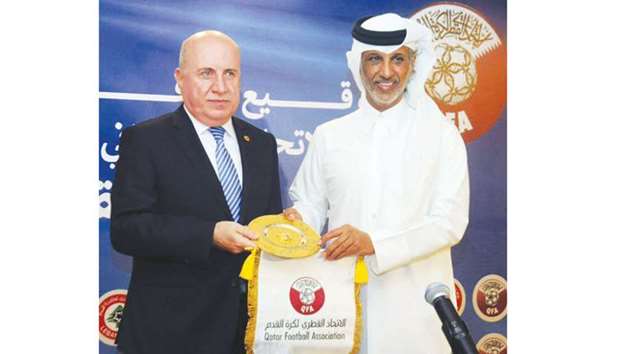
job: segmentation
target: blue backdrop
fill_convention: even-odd
[[[435,3],[428,1],[376,1],[368,0],[346,1],[253,1],[233,0],[211,1],[132,1],[100,0],[100,139],[99,143],[100,245],[100,330],[107,334],[101,336],[100,353],[114,353],[116,348],[108,344],[114,328],[114,318],[119,319],[123,299],[110,299],[109,294],[118,294],[128,287],[132,259],[111,249],[109,234],[109,193],[113,183],[121,129],[177,108],[179,104],[173,73],[177,65],[179,44],[190,34],[205,29],[216,29],[227,33],[240,44],[242,56],[242,99],[236,115],[274,134],[278,140],[282,189],[285,207],[291,204],[286,193],[302,160],[315,128],[318,124],[353,111],[357,107],[358,91],[346,65],[345,53],[351,46],[351,26],[358,17],[386,12],[394,12],[406,16],[425,14],[436,20],[433,30],[438,41],[451,35],[464,43],[491,33],[501,43],[482,53],[474,53],[478,78],[476,91],[454,110],[466,113],[472,127],[466,131],[471,185],[470,223],[463,241],[452,250],[455,276],[463,286],[466,298],[463,315],[476,342],[489,332],[506,336],[505,283],[500,290],[500,304],[488,305],[499,309],[500,315],[486,308],[487,317],[478,315],[473,304],[480,295],[480,288],[474,288],[483,276],[493,274],[506,279],[506,135],[505,82],[483,77],[487,59],[506,48],[506,1],[464,1],[452,4],[457,10],[442,13],[430,10]],[[505,78],[505,55],[494,58],[500,62],[500,74]],[[485,101],[492,101],[493,109],[482,109]],[[449,118],[449,105],[440,106]],[[494,286],[481,284],[483,292]],[[441,16],[451,14],[451,20]],[[447,27],[453,29],[440,34]]]

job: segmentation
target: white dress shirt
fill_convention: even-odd
[[[216,153],[217,143],[209,130],[210,127],[197,120],[184,105],[183,107],[190,118],[202,145],[211,163],[219,178],[219,170],[216,161]],[[224,144],[234,164],[241,186],[243,186],[243,178],[241,158],[239,147],[231,117],[222,127],[225,129],[224,140]]]
[[[403,100],[395,106],[380,113],[363,100],[358,110],[341,118],[327,122],[316,128],[312,142],[290,190],[290,195],[295,207],[314,229],[320,231],[328,218],[330,230],[348,223],[369,233],[376,253],[365,258],[371,271],[369,281],[363,292],[365,324],[361,350],[371,354],[390,353],[449,353],[450,349],[440,329],[441,325],[432,307],[424,301],[424,292],[429,283],[439,281],[453,288],[453,277],[450,247],[460,242],[468,222],[469,192],[468,174],[465,145],[456,128],[436,110],[431,112],[413,109]]]

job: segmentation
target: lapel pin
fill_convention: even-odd
[[[244,135],[243,138],[246,142],[250,142],[251,139],[250,138],[248,135]]]

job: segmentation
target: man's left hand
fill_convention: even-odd
[[[370,236],[366,233],[350,225],[344,225],[326,233],[322,236],[321,245],[325,245],[328,241],[333,240],[325,250],[325,258],[328,260],[337,260],[349,256],[362,256],[374,254],[374,248]]]

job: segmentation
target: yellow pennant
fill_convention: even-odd
[[[354,282],[357,284],[364,284],[368,283],[368,271],[363,256],[358,256],[355,267]]]
[[[242,279],[249,281],[253,279],[255,272],[256,248],[253,248],[250,253],[243,263],[241,271],[239,275]]]

